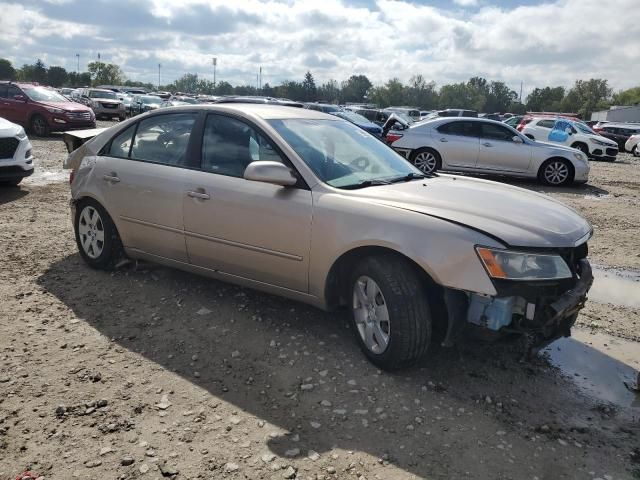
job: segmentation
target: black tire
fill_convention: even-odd
[[[435,150],[431,148],[421,148],[412,152],[410,156],[410,160],[413,165],[417,168],[423,172],[428,174],[433,173],[442,168],[442,159],[439,153]],[[427,160],[422,160],[423,155],[428,155],[432,156],[435,163],[431,163]]]
[[[12,179],[0,181],[0,185],[5,186],[14,187],[18,186],[21,182],[23,178],[14,178],[16,179]]]
[[[414,266],[400,256],[390,254],[368,257],[358,263],[352,273],[348,298],[351,299],[352,323],[358,344],[367,358],[378,367],[387,370],[395,370],[413,365],[426,353],[432,338],[432,317],[427,292],[427,287]],[[374,352],[368,347],[362,337],[356,320],[358,299],[354,298],[356,283],[364,277],[371,279],[376,283],[382,295],[382,300],[388,311],[388,344],[382,352]],[[364,323],[359,324],[364,328]]]
[[[538,172],[538,178],[541,183],[552,186],[565,186],[573,182],[574,174],[575,174],[573,166],[568,160],[561,158],[551,158],[542,164]],[[563,179],[558,179],[558,181],[552,181],[553,175],[550,174],[550,170],[561,163],[566,168],[567,174]]]
[[[46,120],[43,116],[36,114],[31,118],[30,123],[30,129],[36,136],[41,137],[48,137],[50,133],[50,128]]]
[[[576,143],[572,145],[571,146],[571,147],[579,150],[586,155],[586,156],[588,159],[590,154],[589,151],[588,146],[583,143]]]
[[[529,134],[525,134],[526,137],[530,139],[535,141],[535,137],[533,135]]]
[[[631,152],[635,158],[640,156],[640,148],[639,150],[638,145],[634,146]]]
[[[76,204],[76,213],[74,221],[75,238],[79,252],[84,261],[92,268],[96,269],[111,270],[117,261],[123,258],[124,254],[118,232],[111,218],[104,208],[96,201],[92,199],[84,199]],[[99,216],[99,226],[97,219],[95,222],[98,230],[102,229],[103,235],[103,240],[100,254],[93,258],[83,245],[84,236],[80,233],[81,226],[83,222],[83,213],[86,209],[93,209]]]

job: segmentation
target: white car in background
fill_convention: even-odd
[[[23,127],[8,121],[0,116],[0,184],[17,186],[24,177],[30,176],[34,171],[32,150],[32,146]]]
[[[625,150],[632,153],[636,157],[640,157],[640,134],[631,136],[626,142],[625,145]]]
[[[619,150],[616,142],[598,134],[585,124],[576,120],[563,119],[570,123],[572,128],[565,142],[560,144],[578,149],[590,158],[601,159],[614,162]],[[549,142],[548,137],[554,126],[557,118],[548,117],[535,117],[520,129],[521,133],[533,140],[544,142]]]
[[[544,183],[556,186],[569,184],[573,182],[582,183],[587,181],[590,168],[587,156],[578,150],[560,145],[533,141],[512,128],[500,122],[475,118],[459,118],[443,117],[418,123],[401,132],[402,136],[390,145],[424,173],[432,173],[437,170],[505,175],[519,177],[535,178]]]

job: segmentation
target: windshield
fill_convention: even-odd
[[[41,87],[23,87],[23,90],[30,99],[34,101],[55,102],[68,102],[69,100],[63,96],[53,90],[47,88]]]
[[[158,104],[162,103],[163,100],[159,97],[149,96],[142,96],[141,98],[140,96],[140,101],[144,104]]]
[[[422,173],[382,142],[351,123],[339,120],[278,119],[268,121],[272,126],[296,152],[321,181],[338,188],[351,188],[359,186],[369,186],[369,182],[383,182],[412,175],[422,178]]]
[[[113,99],[117,99],[115,92],[109,91],[104,91],[90,90],[89,93],[89,98],[96,98]]]
[[[591,135],[599,135],[585,124],[583,124],[578,122],[574,122],[573,124],[575,128],[583,133]]]

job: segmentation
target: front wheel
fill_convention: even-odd
[[[74,221],[76,242],[80,253],[84,261],[91,267],[97,269],[110,269],[122,255],[122,248],[117,230],[111,218],[103,207],[96,201],[86,198],[78,203],[76,211],[76,217]]]
[[[426,288],[415,269],[406,259],[393,255],[382,255],[365,258],[354,269],[351,281],[352,320],[358,342],[362,351],[372,363],[385,370],[393,370],[412,365],[425,354],[431,340],[432,322]]]
[[[45,137],[49,136],[50,128],[46,120],[43,116],[39,115],[35,115],[32,119],[30,123],[31,129],[36,136],[41,137]]]
[[[633,156],[636,157],[640,157],[640,148],[639,150],[638,145],[637,145],[633,147],[632,152]]]
[[[573,145],[572,146],[572,147],[579,150],[588,158],[590,154],[588,147],[585,144],[581,143],[577,143]]]
[[[442,167],[442,163],[440,155],[433,149],[426,148],[424,149],[420,149],[414,152],[411,156],[411,161],[418,169],[427,174],[431,174]]]
[[[538,176],[540,181],[548,185],[559,186],[567,185],[573,181],[573,167],[566,159],[549,159],[540,168]]]

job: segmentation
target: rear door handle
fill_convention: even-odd
[[[209,200],[211,198],[208,194],[203,191],[188,191],[187,193],[189,197],[205,200]]]
[[[115,172],[112,172],[108,175],[103,175],[103,180],[107,181],[108,182],[117,183],[121,181]]]
[[[444,138],[440,138],[440,142],[448,142],[448,141],[447,139],[443,137]]]
[[[490,147],[494,146],[492,144],[488,142],[484,142],[483,145],[486,147]]]

